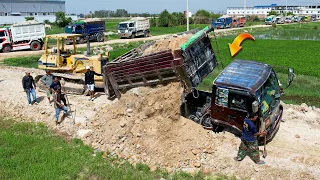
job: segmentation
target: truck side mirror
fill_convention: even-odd
[[[253,113],[257,113],[258,112],[259,104],[257,101],[254,101],[252,104],[252,109]]]
[[[292,68],[288,68],[288,86],[285,88],[288,88],[291,84],[296,76],[294,73],[294,69]]]

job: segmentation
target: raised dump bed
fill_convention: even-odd
[[[153,45],[156,42],[144,44],[140,47],[130,51],[104,66],[104,79],[106,92],[110,98],[115,96],[120,99],[121,95],[120,91],[140,86],[160,84],[165,84],[169,82],[180,81],[184,84],[185,90],[190,92],[193,88],[197,87],[206,76],[213,71],[213,69],[217,66],[217,62],[208,34],[214,29],[210,27],[207,27],[197,32],[190,37],[187,42],[181,45],[179,49],[169,49],[144,55],[143,55],[147,48]]]

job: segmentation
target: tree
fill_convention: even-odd
[[[118,17],[129,17],[129,15],[128,11],[127,11],[124,9],[117,9],[115,13],[115,16]]]
[[[171,17],[171,14],[165,9],[164,11],[160,13],[158,21],[158,25],[161,27],[169,27],[169,21]]]
[[[267,16],[274,15],[278,16],[279,14],[275,11],[271,11],[267,14],[269,15]]]
[[[73,21],[72,20],[70,17],[68,18],[65,17],[65,13],[60,11],[61,12],[58,12],[55,14],[56,18],[56,22],[55,20],[56,25],[58,25],[60,27],[64,27]]]
[[[291,12],[288,12],[283,14],[288,16],[291,15],[293,16],[296,15]]]

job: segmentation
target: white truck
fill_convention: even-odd
[[[0,29],[0,51],[5,52],[30,49],[34,51],[39,50],[41,50],[43,45],[43,39],[46,35],[45,28],[44,24],[43,24],[36,22],[31,22],[25,21],[27,22],[17,23],[9,27],[3,28]]]
[[[135,17],[137,18],[133,18],[128,21],[122,22],[119,23],[118,28],[118,34],[120,37],[121,38],[134,38],[138,36],[142,36],[146,37],[149,36],[150,32],[150,24],[149,19],[140,17]]]

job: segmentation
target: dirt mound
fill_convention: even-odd
[[[155,42],[155,44],[151,46],[144,51],[143,55],[147,55],[148,54],[162,51],[170,49],[173,51],[173,50],[180,49],[180,46],[189,40],[189,38],[193,35],[191,34],[185,34],[177,36],[172,36],[162,39],[159,40]]]
[[[92,137],[99,137],[94,145],[102,149],[108,149],[122,157],[130,158],[136,162],[142,162],[147,163],[153,166],[166,167],[177,167],[175,168],[194,166],[200,166],[201,155],[204,150],[212,152],[213,145],[210,141],[209,132],[205,131],[201,127],[189,120],[183,118],[179,116],[180,98],[182,90],[178,83],[173,83],[166,86],[159,86],[156,88],[145,87],[133,89],[123,95],[119,101],[102,109],[95,118],[93,124],[104,121],[103,125],[95,124]],[[98,133],[102,131],[104,134]]]

